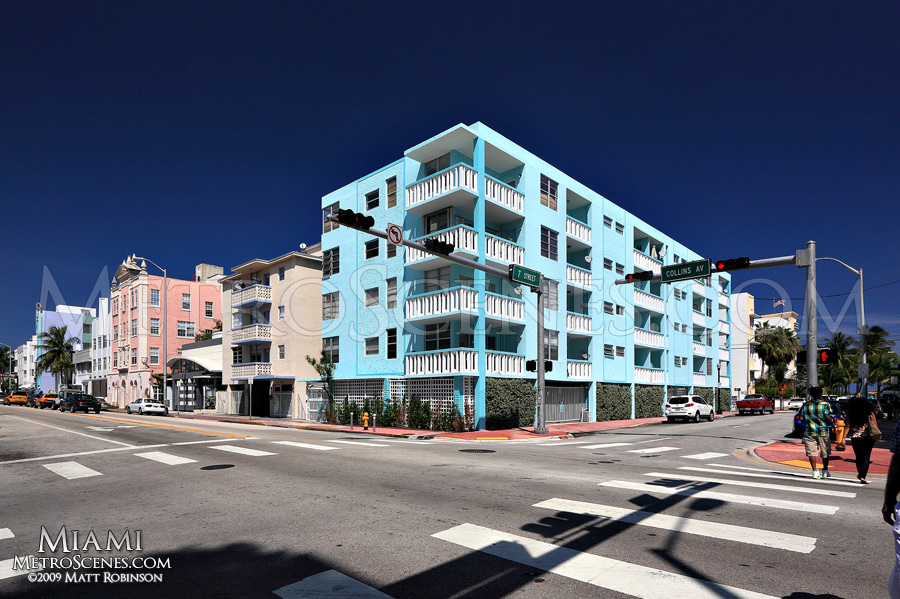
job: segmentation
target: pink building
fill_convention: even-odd
[[[111,331],[111,366],[108,376],[108,401],[120,407],[125,407],[139,397],[162,397],[162,390],[150,375],[157,373],[162,375],[166,360],[179,354],[182,346],[187,343],[193,343],[196,335],[216,329],[217,321],[221,322],[221,286],[219,282],[224,276],[222,267],[204,264],[198,265],[191,280],[173,279],[149,274],[144,260],[131,255],[116,271],[110,293]],[[173,410],[170,390],[165,403]],[[179,406],[179,409],[191,409],[191,406]]]

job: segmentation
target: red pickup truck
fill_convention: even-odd
[[[774,413],[774,400],[768,398],[763,394],[749,394],[737,402],[738,411],[740,415],[757,412],[764,415],[765,412]]]

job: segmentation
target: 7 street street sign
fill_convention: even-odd
[[[539,287],[541,280],[541,274],[537,271],[513,264],[509,268],[509,273],[508,277],[510,281],[534,287]]]
[[[701,260],[665,266],[661,267],[661,282],[665,283],[683,280],[705,277],[710,276],[710,259]]]

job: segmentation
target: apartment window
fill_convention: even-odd
[[[159,365],[159,348],[149,348],[149,364],[154,365]]]
[[[624,234],[624,226],[622,223],[616,222],[615,225],[615,230],[617,234]]]
[[[675,356],[674,360],[674,364],[676,367],[680,367],[681,365],[681,357],[679,356]]]
[[[544,351],[545,359],[552,360],[550,361],[558,360],[558,332],[556,331],[545,329],[543,338],[544,344]]]
[[[555,261],[558,259],[557,242],[558,233],[542,226],[541,229],[541,255]]]
[[[379,288],[373,288],[365,290],[365,307],[371,307],[379,304]]]
[[[151,307],[160,307],[160,290],[152,288],[149,291],[149,303]]]
[[[458,338],[458,347],[463,348],[474,348],[474,335],[470,333],[459,333]]]
[[[388,242],[386,249],[386,258],[390,259],[395,257],[397,252],[397,246],[393,244],[389,243]]]
[[[543,278],[542,279],[541,284],[543,307],[550,310],[558,310],[558,282]]]
[[[604,312],[611,315],[614,314],[614,305],[613,303],[604,301]]]
[[[613,263],[612,259],[604,258],[604,269],[612,271],[613,269]]]
[[[447,208],[436,212],[429,214],[424,217],[425,232],[429,233],[442,230],[450,227],[451,219],[451,208]]]
[[[331,292],[333,293],[326,294],[322,296],[323,300],[323,320],[329,320],[339,318],[339,292]]]
[[[285,318],[285,306],[281,305],[279,306],[278,307],[278,320],[284,320]]]
[[[386,330],[387,338],[387,359],[395,359],[397,356],[397,328],[391,328]]]
[[[190,310],[191,306],[191,298],[190,294],[182,294],[182,310]]]
[[[323,277],[334,275],[339,273],[340,264],[339,259],[339,247],[333,248],[323,252]]]
[[[604,216],[603,218],[604,222],[604,226],[609,229],[612,229],[613,225],[613,220],[612,218],[608,216]]]
[[[131,336],[136,336],[137,334],[137,319],[132,319],[131,324]]]
[[[193,322],[183,321],[177,321],[177,336],[180,338],[193,338],[195,335],[195,325]]]
[[[712,346],[712,330],[707,328],[706,333],[706,345],[708,346]]]
[[[707,376],[712,374],[712,359],[710,358],[706,358],[706,372]]]
[[[616,305],[615,309],[617,317],[618,316],[624,316],[625,314],[625,310],[624,306],[618,305]]]
[[[365,258],[369,259],[377,257],[379,254],[379,239],[367,241],[365,243]]]
[[[624,265],[617,263],[616,262],[615,268],[615,272],[620,275],[624,275]]]
[[[386,280],[387,286],[387,295],[386,300],[388,309],[396,308],[397,302],[397,278],[390,278]]]
[[[624,346],[616,346],[615,350],[616,354],[616,357],[624,357],[625,355],[625,350]]]
[[[157,336],[160,334],[160,318],[150,318],[150,335]]]
[[[112,312],[117,312],[118,310],[118,306],[119,304],[118,299],[114,299],[116,300],[113,300]],[[157,299],[158,297],[158,290],[157,292]]]
[[[379,190],[374,191],[366,194],[365,198],[366,208],[367,210],[371,210],[379,206]]]
[[[427,270],[424,273],[425,293],[441,290],[449,287],[450,281],[450,267],[448,266],[437,269]]]
[[[604,356],[607,357],[614,357],[614,349],[613,345],[609,344],[605,344],[604,347]]]
[[[679,263],[680,259],[678,255],[676,254],[674,254],[673,259],[673,264],[675,264]]]
[[[232,348],[232,364],[238,364],[242,363],[242,348],[239,346]]]
[[[285,280],[285,267],[280,267],[278,271],[278,277],[279,281],[281,281]]]
[[[337,364],[339,361],[339,337],[330,337],[326,338],[323,338],[323,351],[329,358],[332,363]]]
[[[396,177],[392,177],[386,180],[386,187],[387,207],[390,208],[396,206],[397,198],[397,181]]]
[[[118,352],[117,352],[113,354],[113,366],[114,368],[118,367]],[[33,370],[32,372],[32,377],[33,375]]]
[[[91,326],[88,324],[83,324],[83,334],[91,334]]]
[[[131,293],[131,305],[132,309],[136,307],[136,290],[132,290]]]
[[[374,355],[378,355],[379,351],[379,337],[371,337],[365,339],[365,355],[370,356]]]
[[[137,349],[132,347],[131,352],[131,365],[136,367],[137,363]]]
[[[334,203],[322,209],[323,217],[323,233],[335,230],[339,227],[338,223],[333,222],[328,219],[329,216],[336,215],[339,209],[339,203]]]
[[[278,348],[278,359],[285,359],[285,345],[279,345]]]
[[[118,329],[119,329],[118,325],[114,325],[113,328],[113,341],[117,341],[118,339]]]
[[[707,317],[712,317],[712,300],[706,300],[706,313]]]
[[[557,201],[558,183],[544,175],[541,175],[540,188],[540,199],[541,203],[553,210],[557,210]]]
[[[681,291],[677,288],[673,290],[673,293],[674,297],[676,300],[681,299]]]
[[[440,323],[426,324],[425,329],[425,351],[431,351],[450,348],[450,329],[448,321]]]
[[[450,154],[448,153],[425,163],[425,175],[426,177],[450,167]]]
[[[213,318],[214,313],[213,302],[209,301],[205,301],[205,317],[208,318]]]

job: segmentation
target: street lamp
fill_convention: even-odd
[[[162,271],[164,280],[163,295],[163,395],[163,402],[165,402],[167,391],[167,305],[167,270],[161,267],[152,260],[131,255],[126,263],[122,263],[128,270],[140,272],[146,270],[146,263],[148,262],[157,268]],[[137,259],[141,261],[140,266],[136,264]],[[178,407],[176,403],[176,414],[178,411]]]
[[[861,340],[860,344],[861,350],[861,367],[860,369],[865,376],[861,376],[862,382],[862,396],[867,399],[868,389],[867,347],[866,346],[867,326],[865,318],[864,303],[863,276],[863,272],[862,268],[856,269],[837,259],[828,257],[822,257],[815,260],[829,260],[837,262],[855,274],[859,277],[860,315],[859,321],[861,333]]]

